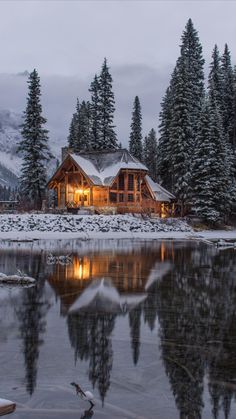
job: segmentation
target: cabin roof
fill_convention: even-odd
[[[174,199],[175,199],[175,196],[160,185],[157,183],[156,183],[147,175],[145,178],[149,186],[153,193],[156,200],[162,202],[169,202]]]
[[[147,167],[142,164],[125,149],[117,149],[113,150],[94,152],[82,152],[78,154],[70,154],[73,159],[81,168],[91,180],[94,184],[99,185],[107,186],[111,185],[114,179],[117,175],[121,169],[131,169],[148,171]]]

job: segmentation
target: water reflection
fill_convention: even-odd
[[[183,242],[154,242],[134,244],[124,243],[118,250],[110,248],[93,250],[85,246],[78,252],[72,251],[72,263],[64,266],[60,264],[46,265],[46,251],[29,253],[9,250],[2,251],[0,255],[0,270],[5,272],[19,268],[40,280],[35,288],[22,290],[15,306],[15,312],[19,327],[19,338],[22,343],[22,353],[24,358],[26,387],[29,394],[33,393],[36,387],[38,358],[45,339],[47,318],[51,310],[46,284],[49,284],[60,306],[60,316],[66,320],[65,324],[75,363],[88,362],[88,378],[92,385],[98,392],[103,404],[111,389],[112,373],[117,342],[113,339],[115,327],[119,319],[124,319],[130,338],[129,342],[133,363],[138,369],[142,352],[142,331],[156,334],[156,344],[159,348],[164,369],[181,419],[202,418],[206,403],[210,400],[210,415],[206,412],[204,417],[219,418],[221,414],[226,418],[230,417],[232,404],[236,397],[236,314],[235,310],[236,296],[236,251],[231,249],[220,251],[213,246]]]

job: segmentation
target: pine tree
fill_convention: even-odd
[[[134,100],[132,116],[131,129],[129,145],[129,150],[131,154],[139,160],[142,161],[142,120],[141,107],[140,102],[138,96],[136,96]]]
[[[114,94],[112,90],[112,77],[109,72],[106,58],[105,58],[99,78],[99,112],[100,130],[100,134],[99,139],[100,147],[104,149],[113,149],[118,147],[116,134],[114,129],[115,127],[113,124],[115,105]]]
[[[173,192],[179,199],[183,210],[183,206],[190,201],[191,190],[190,189],[191,175],[190,171],[191,151],[193,147],[194,137],[191,116],[192,99],[193,99],[192,93],[190,85],[190,80],[188,76],[184,58],[180,57],[178,60],[176,68],[176,75],[173,81],[174,87],[174,95],[172,105],[172,115],[170,125],[171,166],[172,172]]]
[[[89,92],[91,93],[90,112],[91,113],[90,117],[91,123],[91,139],[90,146],[91,150],[98,150],[103,148],[101,142],[100,144],[101,136],[101,127],[99,111],[99,92],[100,88],[99,81],[97,75],[95,75],[94,79],[91,84],[90,87]]]
[[[21,171],[20,184],[21,191],[24,197],[30,200],[33,204],[35,208],[40,208],[45,195],[46,179],[46,170],[45,163],[52,157],[48,145],[48,130],[43,127],[47,120],[42,115],[42,108],[40,100],[41,93],[40,90],[40,79],[35,68],[29,76],[28,85],[29,83],[29,90],[26,109],[24,113],[24,119],[21,132],[22,136],[22,139],[19,144],[18,151],[22,153],[23,157],[23,162]]]
[[[146,136],[144,140],[143,155],[143,159],[144,163],[147,167],[148,168],[150,177],[155,181],[157,181],[157,144],[156,133],[154,129],[152,128],[149,133],[148,136]]]
[[[82,101],[79,111],[79,118],[78,124],[79,122],[78,132],[78,136],[76,146],[76,151],[90,150],[90,106],[89,102]]]
[[[78,98],[77,100],[76,111],[73,115],[69,130],[68,143],[69,147],[72,148],[75,153],[78,153],[82,151],[90,149],[91,128],[90,127],[91,120],[90,119],[90,103],[84,101],[80,104]]]
[[[191,168],[192,152],[195,146],[197,131],[197,125],[204,96],[204,72],[203,70],[204,60],[202,56],[202,48],[196,31],[190,18],[182,36],[181,52],[172,75],[170,86],[163,101],[160,117],[161,122],[160,127],[161,138],[158,150],[158,167],[160,170],[161,181],[172,190],[179,199],[182,206],[191,202]],[[172,174],[168,176],[168,171]]]
[[[216,103],[221,114],[222,112],[222,107],[223,109],[222,102],[223,88],[223,84],[221,66],[221,61],[218,48],[216,44],[215,46],[212,55],[212,60],[210,64],[210,69],[209,73],[208,82],[209,97],[211,101]]]
[[[222,99],[223,121],[223,126],[226,137],[232,148],[233,144],[233,133],[234,111],[234,85],[233,68],[232,68],[230,52],[229,51],[227,43],[225,46],[224,52],[221,59],[222,85],[222,96],[221,101]]]
[[[159,119],[160,119],[159,130],[160,135],[158,143],[157,154],[157,171],[160,183],[161,181],[168,190],[173,190],[172,177],[171,155],[170,130],[170,126],[172,115],[172,86],[170,85],[167,89],[164,97],[161,104],[161,109]],[[174,73],[171,79],[171,84],[174,79]]]
[[[214,138],[212,142],[210,116],[214,116],[210,113],[208,101],[206,100],[203,106],[199,121],[198,133],[193,158],[192,172],[193,196],[193,207],[198,215],[205,221],[209,223],[214,223],[220,219],[220,212],[216,208],[215,197],[213,192],[216,180],[215,175],[215,170],[218,163],[215,147]]]
[[[230,96],[228,86],[232,77],[232,82],[231,89],[233,89],[233,74],[231,71],[230,57],[227,46],[225,49],[224,58],[222,56],[222,64],[219,56],[219,52],[217,46],[215,46],[212,57],[212,61],[210,65],[210,71],[208,81],[208,88],[211,117],[215,122],[215,128],[217,131],[215,140],[213,135],[212,140],[217,142],[217,138],[221,138],[219,148],[215,143],[214,145],[220,154],[215,158],[221,159],[222,173],[219,173],[219,182],[221,178],[222,185],[221,188],[221,198],[217,198],[215,204],[215,209],[219,211],[222,219],[230,212],[230,204],[234,198],[235,194],[234,169],[232,143],[229,142],[229,136],[233,137],[233,95],[231,105],[229,105],[230,101]],[[231,117],[228,121],[228,116],[230,112],[226,109],[231,107],[231,113]],[[214,122],[210,125],[213,127]],[[219,201],[221,199],[221,204]]]
[[[231,58],[229,50],[226,43],[222,59],[222,64],[221,64],[223,92],[222,97],[222,120],[226,143],[228,144],[228,162],[230,174],[230,187],[232,202],[236,200],[236,154],[235,131],[236,118],[235,103],[236,105],[235,98],[236,94],[235,85],[234,74],[231,62]]]
[[[76,112],[73,114],[71,122],[69,129],[68,142],[68,146],[73,149],[75,150],[77,148],[76,144],[77,144],[78,137],[79,121],[79,112],[80,106],[78,98],[77,99],[76,108]]]

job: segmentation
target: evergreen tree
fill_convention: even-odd
[[[88,102],[82,101],[79,111],[79,123],[78,136],[76,146],[77,152],[90,149],[90,103]]]
[[[221,114],[222,114],[222,102],[223,88],[223,84],[221,66],[221,61],[218,48],[216,44],[215,46],[212,55],[212,60],[210,64],[210,68],[208,80],[208,85],[209,97],[211,102],[215,102]]]
[[[190,172],[191,168],[190,164],[191,152],[193,145],[193,128],[191,119],[192,93],[190,86],[190,80],[187,73],[187,69],[183,57],[180,57],[177,63],[175,77],[173,81],[174,89],[174,95],[172,105],[172,115],[170,125],[170,131],[171,161],[173,189],[174,194],[178,197],[182,205],[182,212],[183,210],[183,206],[190,201],[191,189],[190,191],[191,174]]]
[[[214,198],[215,202],[215,210],[219,211],[220,217],[221,219],[225,218],[230,209],[230,205],[235,195],[235,186],[233,174],[234,173],[233,154],[232,146],[229,142],[230,131],[232,137],[232,128],[233,122],[231,117],[231,123],[227,122],[228,115],[227,106],[227,96],[229,100],[228,88],[226,80],[230,79],[229,73],[227,77],[225,73],[230,72],[230,57],[226,46],[222,66],[221,63],[217,46],[214,47],[212,58],[212,62],[210,65],[210,71],[208,81],[209,107],[210,117],[210,123],[209,127],[212,133],[211,140],[214,148],[216,164],[220,166],[219,175],[216,181],[222,185],[216,189],[217,192]],[[232,74],[232,82],[233,80],[233,72]]]
[[[113,149],[118,147],[116,134],[114,129],[115,127],[113,124],[115,105],[114,94],[112,90],[112,77],[109,72],[106,58],[105,58],[99,78],[99,113],[100,129],[99,142],[100,144],[99,149]]]
[[[222,96],[221,101],[222,99],[223,121],[223,126],[227,141],[229,141],[232,148],[233,144],[233,133],[234,111],[234,83],[233,70],[231,62],[231,58],[229,50],[227,44],[225,46],[224,52],[222,56],[221,62],[222,82]]]
[[[91,150],[98,150],[103,148],[101,142],[100,144],[101,136],[101,125],[100,121],[99,104],[99,94],[100,88],[99,81],[97,75],[95,75],[94,79],[91,84],[90,87],[89,91],[91,94],[90,112],[91,126],[91,141],[90,146]]]
[[[228,161],[230,176],[230,189],[231,193],[232,201],[236,201],[236,154],[235,131],[235,97],[236,93],[235,86],[234,75],[232,66],[230,52],[226,43],[222,59],[222,66],[221,64],[222,76],[223,91],[222,98],[222,120],[225,137],[226,142],[228,146]]]
[[[203,69],[204,61],[202,55],[202,47],[199,40],[197,32],[193,26],[191,19],[189,19],[182,37],[181,52],[171,79],[170,88],[167,92],[162,105],[162,111],[160,116],[161,122],[160,127],[161,139],[158,151],[158,168],[160,168],[161,180],[165,186],[172,185],[171,189],[176,195],[183,206],[191,201],[191,168],[192,152],[195,145],[197,133],[197,125],[204,96],[204,74]],[[167,174],[170,168],[171,177]]]
[[[170,131],[170,126],[172,115],[171,101],[172,97],[172,86],[170,85],[167,89],[164,97],[161,104],[161,109],[159,119],[160,119],[159,132],[160,134],[157,151],[157,171],[160,182],[164,184],[167,189],[171,190],[173,189],[172,178],[171,154]],[[173,82],[174,78],[174,73],[170,81]]]
[[[221,119],[221,115],[216,103],[211,103],[210,101],[209,112],[210,122],[209,126],[210,132],[210,141],[212,142],[214,149],[214,164],[212,167],[212,192],[214,199],[214,207],[216,211],[218,211],[221,219],[224,219],[229,209],[231,201],[230,194],[230,166],[228,154],[228,147],[226,143]]]
[[[18,151],[22,153],[23,157],[23,162],[21,171],[20,184],[21,191],[25,198],[30,200],[36,208],[41,208],[42,202],[45,196],[46,178],[46,170],[45,163],[52,157],[49,151],[48,144],[48,131],[44,127],[46,120],[42,115],[42,108],[40,100],[41,93],[40,90],[40,79],[35,68],[29,76],[28,85],[29,83],[29,90],[26,109],[24,113],[24,119],[21,132],[22,136],[22,140],[19,144]]]
[[[149,170],[149,174],[151,178],[155,181],[157,181],[157,144],[156,133],[154,129],[152,128],[149,133],[148,136],[146,136],[144,140],[143,155],[143,160],[145,165],[146,165]]]
[[[199,120],[199,126],[195,150],[194,150],[192,170],[193,176],[192,180],[193,188],[193,207],[195,208],[197,215],[201,217],[205,222],[214,223],[220,219],[220,213],[219,208],[217,209],[215,193],[215,186],[219,184],[219,171],[218,165],[222,163],[218,161],[218,157],[216,153],[215,141],[220,142],[222,133],[220,126],[217,131],[217,135],[215,139],[212,131],[214,122],[214,116],[213,109],[209,109],[208,101],[206,101],[203,107]]]
[[[69,147],[75,150],[77,149],[78,130],[79,128],[79,114],[80,106],[78,98],[77,99],[76,108],[76,112],[73,114],[71,122],[69,129],[68,144]]]
[[[142,161],[142,122],[141,107],[140,102],[138,96],[136,96],[134,101],[132,117],[131,128],[130,138],[129,145],[129,149],[130,153],[140,161]]]
[[[80,104],[77,98],[76,112],[73,114],[71,124],[69,129],[68,144],[70,148],[72,148],[75,153],[78,153],[85,150],[90,149],[90,140],[91,136],[90,121],[90,103],[84,101]]]

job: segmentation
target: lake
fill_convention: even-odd
[[[79,240],[65,241],[0,242],[0,273],[13,274],[19,270],[37,279],[36,286],[25,288],[0,286],[0,364],[1,368],[0,397],[17,401],[17,408],[11,417],[16,419],[79,418],[110,419],[141,418],[154,419],[236,418],[236,249],[219,249],[213,245],[192,241]],[[89,411],[89,403],[77,397],[71,382],[79,383],[83,390],[93,391],[95,402],[95,408]]]

